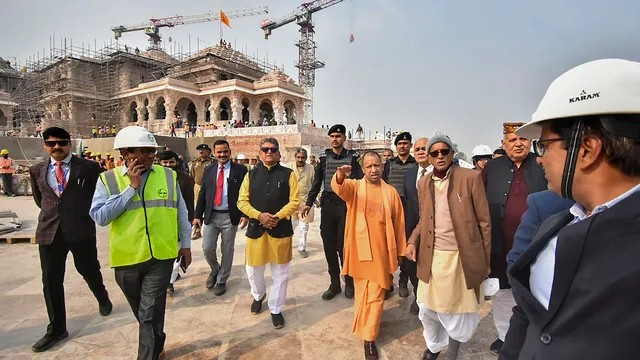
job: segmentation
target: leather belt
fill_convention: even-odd
[[[218,213],[229,213],[229,210],[218,210],[214,209],[211,211]]]

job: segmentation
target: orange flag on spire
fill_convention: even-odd
[[[231,28],[230,21],[228,17],[226,15],[221,9],[220,12],[220,19],[221,23],[222,23]]]

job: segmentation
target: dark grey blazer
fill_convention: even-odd
[[[217,180],[218,162],[206,167],[204,170],[203,180],[197,201],[195,213],[195,218],[204,220],[204,224],[210,224],[213,211],[213,206]],[[238,225],[241,217],[247,217],[237,208],[237,204],[240,188],[248,169],[243,165],[232,162],[228,179],[228,199],[230,220],[233,225]]]
[[[36,240],[38,244],[44,245],[51,244],[57,231],[60,227],[66,242],[96,241],[96,225],[89,215],[89,211],[97,182],[102,169],[98,163],[80,158],[76,156],[72,156],[69,164],[70,168],[69,178],[65,189],[59,198],[47,183],[47,171],[50,163],[50,159],[30,167],[30,174],[33,197],[37,206],[41,209],[38,218],[38,223],[36,231]]]

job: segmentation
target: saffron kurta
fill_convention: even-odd
[[[246,264],[250,266],[261,266],[269,263],[284,264],[290,262],[292,258],[292,241],[291,236],[283,238],[275,238],[270,236],[267,231],[260,238],[256,239],[247,238],[246,247]],[[297,179],[293,171],[289,178],[289,202],[275,214],[281,219],[288,219],[299,208],[300,199]],[[257,219],[261,212],[250,205],[250,185],[249,174],[247,174],[241,186],[237,205],[239,210],[248,216],[253,219]]]
[[[335,174],[331,184],[334,192],[347,203],[347,214],[345,227],[343,275],[349,275],[354,278],[355,296],[355,313],[353,331],[360,339],[373,342],[377,337],[382,314],[385,290],[390,288],[392,275],[398,268],[398,257],[404,255],[406,240],[403,207],[396,189],[383,181],[378,185],[369,183],[364,179],[359,180],[345,179],[342,185],[337,184]]]

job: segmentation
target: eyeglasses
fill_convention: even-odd
[[[52,147],[52,148],[56,146],[56,144],[62,147],[68,146],[70,142],[70,140],[48,140],[43,143],[48,147]]]
[[[414,150],[414,152],[422,151],[426,151],[428,149],[425,147],[415,147]]]
[[[542,139],[533,140],[533,149],[536,156],[541,157],[543,156],[546,150],[547,145],[545,144],[558,141],[563,141],[566,139],[562,138],[552,138],[550,139]]]
[[[279,148],[274,146],[275,147],[261,147],[261,151],[266,154],[267,153],[271,152],[272,153],[277,153],[279,150]]]
[[[143,156],[156,155],[157,153],[157,149],[151,148],[139,148],[140,152]]]
[[[441,150],[436,150],[429,152],[429,155],[434,158],[438,157],[439,153],[440,154],[444,156],[448,156],[451,152],[451,149],[439,149]]]

